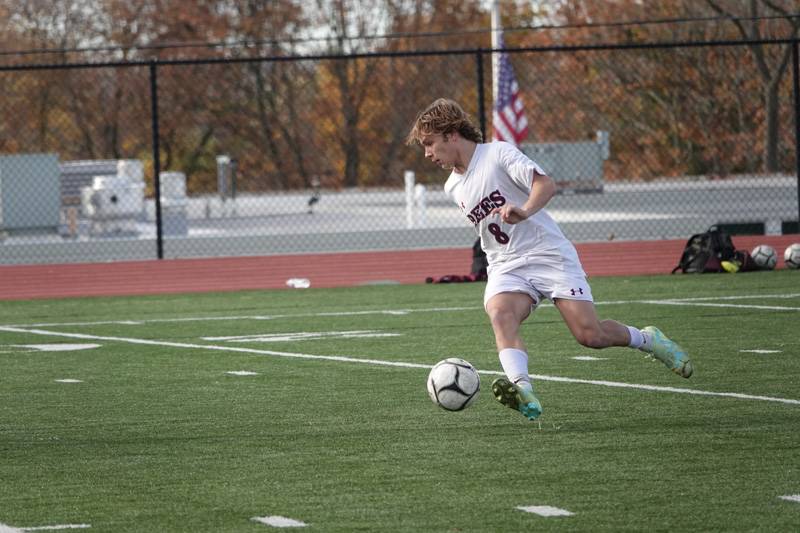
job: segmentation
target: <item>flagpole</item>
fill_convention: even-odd
[[[491,6],[491,46],[493,50],[497,50],[500,46],[500,32],[502,28],[500,16],[500,9],[499,0],[493,0]],[[492,107],[494,110],[496,100],[499,93],[499,52],[493,52],[491,56],[492,58],[492,95],[493,103]]]

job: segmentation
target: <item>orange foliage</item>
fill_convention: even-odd
[[[124,46],[117,52],[98,52],[91,60],[129,60],[207,58],[268,58],[260,62],[164,65],[158,67],[161,168],[186,172],[191,192],[210,192],[216,189],[216,155],[225,154],[237,159],[241,192],[306,188],[320,178],[326,187],[401,186],[403,170],[414,169],[420,182],[441,182],[441,171],[423,160],[417,147],[405,147],[405,137],[418,111],[438,96],[454,98],[479,122],[479,89],[483,89],[486,129],[491,129],[491,69],[489,32],[489,15],[479,0],[421,0],[370,2],[331,0],[327,2],[271,1],[108,0],[97,4],[106,14],[81,29],[81,39]],[[560,2],[552,23],[570,25],[563,29],[515,29],[543,19],[530,2],[503,2],[506,46],[536,48],[530,52],[510,54],[529,116],[531,142],[575,141],[594,138],[597,130],[610,131],[611,159],[605,165],[607,179],[650,179],[665,176],[763,171],[768,140],[765,85],[754,49],[744,46],[565,50],[557,48],[579,44],[665,42],[740,38],[733,24],[664,24],[592,26],[588,22],[704,16],[715,14],[706,2],[682,0],[660,2],[571,0]],[[140,158],[152,168],[149,68],[148,67],[7,72],[0,81],[3,94],[0,149],[7,152],[54,151],[64,160],[84,158]],[[793,166],[792,98],[790,76],[780,78],[778,148],[780,169],[787,170]],[[284,60],[290,55],[383,52],[468,50],[464,54]],[[2,42],[42,47],[72,41],[11,28]],[[290,43],[285,40],[324,23],[335,39],[321,43]],[[228,39],[248,43],[238,47],[147,48],[158,44],[212,42]],[[764,45],[760,51],[773,69],[786,50],[784,45]],[[357,6],[383,7],[385,19],[358,18]],[[392,34],[393,38],[348,41],[349,31]],[[350,30],[341,26],[343,8],[353,9]],[[777,35],[780,20],[760,28],[764,35]],[[87,56],[63,52],[61,61],[87,61]],[[0,13],[17,3],[0,0]],[[483,68],[482,88],[478,82],[478,61]]]

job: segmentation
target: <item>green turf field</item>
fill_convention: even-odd
[[[491,399],[490,384],[500,369],[488,321],[481,307],[482,284],[402,286],[270,291],[152,297],[78,299],[0,303],[0,531],[47,526],[90,526],[93,532],[159,531],[276,531],[253,518],[282,517],[284,526],[305,524],[308,531],[498,532],[502,531],[798,531],[800,521],[800,485],[800,271],[726,275],[637,277],[593,279],[599,315],[640,326],[654,324],[691,351],[696,375],[686,381],[631,349],[588,350],[573,341],[552,305],[542,306],[524,327],[537,389],[545,411],[539,423],[532,423]],[[472,407],[457,414],[432,405],[424,388],[428,368],[439,359],[462,356],[482,371],[482,394]],[[545,505],[572,513],[568,516],[544,516],[518,509]]]

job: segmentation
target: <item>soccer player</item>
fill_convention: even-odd
[[[688,379],[694,371],[687,352],[652,325],[639,330],[613,320],[600,320],[596,313],[590,288],[576,250],[544,208],[556,192],[556,184],[539,166],[511,144],[504,142],[483,143],[481,133],[460,106],[452,100],[442,98],[435,101],[419,114],[407,138],[407,144],[419,143],[423,148],[425,157],[445,169],[452,169],[444,188],[479,234],[489,264],[484,299],[484,307],[492,325],[501,365],[507,377],[497,378],[492,385],[493,396],[502,404],[518,411],[532,421],[541,415],[542,408],[530,381],[526,347],[520,335],[520,326],[544,298],[551,300],[574,337],[583,346],[598,349],[614,346],[629,346],[651,354],[678,375]]]

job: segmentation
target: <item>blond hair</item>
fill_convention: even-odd
[[[482,133],[472,122],[469,116],[454,100],[439,98],[432,103],[418,115],[411,130],[406,138],[406,144],[421,143],[423,136],[434,134],[449,134],[457,132],[466,139],[478,143],[483,141]]]

